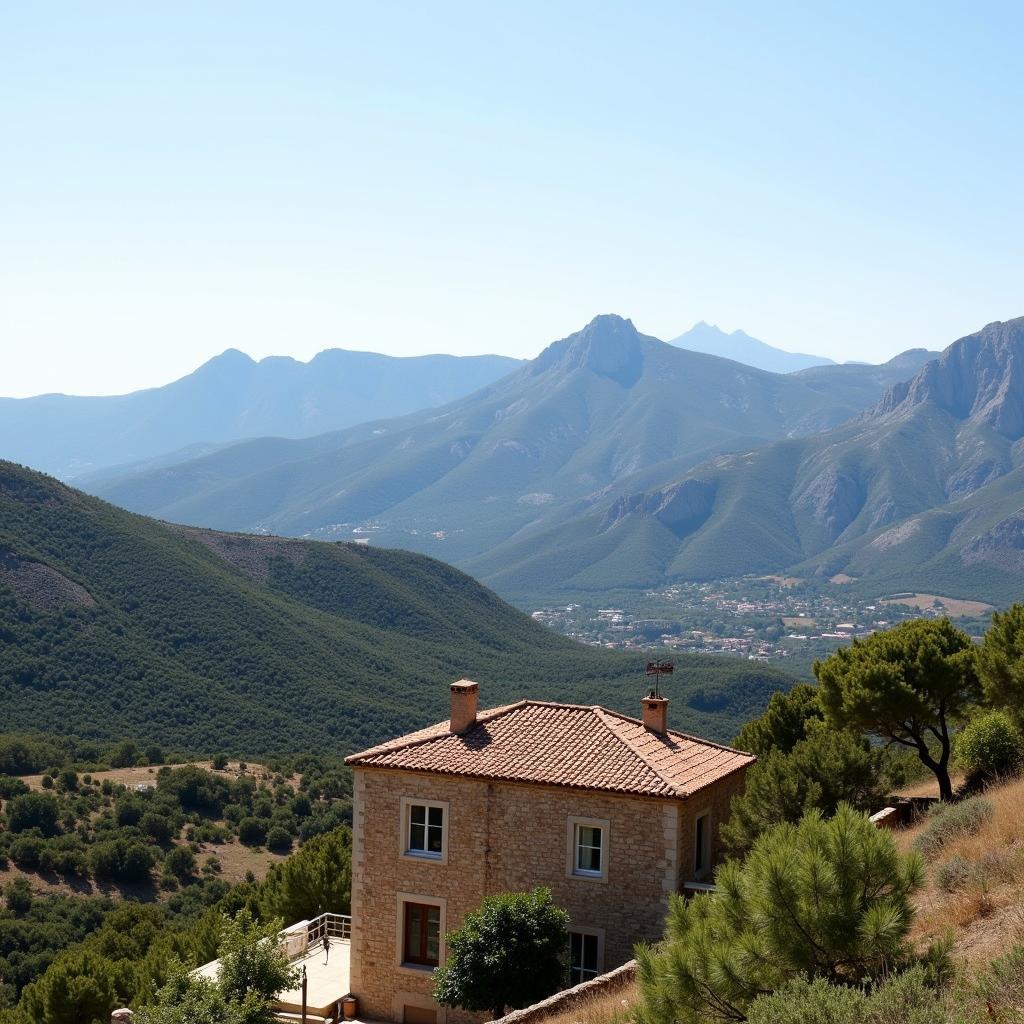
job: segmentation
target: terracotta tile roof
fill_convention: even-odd
[[[671,730],[664,736],[646,729],[641,721],[597,706],[582,706],[533,701],[525,701],[481,712],[475,725],[462,734],[451,734],[447,721],[385,743],[346,758],[347,765],[414,771],[682,799],[756,760],[752,755]]]

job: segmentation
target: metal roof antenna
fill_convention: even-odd
[[[660,691],[660,679],[662,675],[671,675],[674,671],[674,663],[670,661],[660,660],[646,663],[645,675],[649,677],[654,677],[654,685],[651,691],[650,696],[661,698],[662,695]]]

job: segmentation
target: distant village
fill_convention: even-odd
[[[748,577],[699,583],[680,583],[635,595],[619,594],[614,607],[598,607],[579,602],[534,609],[531,617],[582,642],[614,649],[647,649],[666,646],[684,652],[732,655],[765,662],[787,660],[807,664],[855,638],[865,636],[911,618],[948,616],[969,633],[981,635],[993,610],[988,604],[936,595],[907,592],[867,598],[850,585],[856,582],[842,575],[825,581],[810,581],[784,576]]]

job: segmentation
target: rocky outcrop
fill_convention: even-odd
[[[1004,519],[989,530],[975,537],[963,546],[961,556],[963,563],[969,565],[984,561],[1005,569],[1020,571],[1024,570],[1024,511],[1014,514]]]
[[[602,533],[615,526],[629,516],[653,517],[681,537],[694,532],[707,520],[713,511],[716,488],[713,482],[697,479],[689,479],[665,489],[637,494],[620,498],[608,509],[601,526]]]
[[[582,330],[549,346],[531,365],[531,373],[536,376],[559,364],[566,371],[586,369],[600,376],[612,379],[627,389],[635,384],[642,374],[644,361],[642,339],[631,321],[616,315],[609,314],[596,317]]]
[[[866,497],[865,490],[858,479],[831,466],[817,475],[795,498],[794,505],[797,510],[808,513],[815,522],[824,527],[832,539],[838,537],[857,516],[863,507]]]
[[[947,348],[939,358],[926,364],[912,380],[896,385],[872,408],[860,416],[862,423],[928,403],[937,406],[957,419],[986,425],[1007,439],[1015,440],[1024,436],[1024,317],[1010,321],[990,324],[977,333],[960,339]]]

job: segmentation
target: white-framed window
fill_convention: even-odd
[[[607,881],[609,853],[609,822],[604,819],[577,817],[571,817],[568,822],[567,835],[568,844],[567,859],[567,874],[571,877],[584,878],[602,881]]]
[[[442,801],[431,801],[419,798],[409,797],[401,800],[400,837],[400,854],[404,857],[447,863],[447,842],[449,818],[449,803]]]
[[[598,976],[603,970],[604,948],[604,931],[599,929],[581,928],[570,926],[570,969],[569,980],[570,986],[574,986]]]
[[[694,829],[694,876],[699,878],[707,875],[710,870],[711,832],[711,815],[709,810],[696,815]]]

